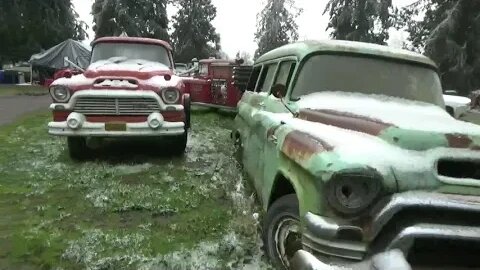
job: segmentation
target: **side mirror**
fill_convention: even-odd
[[[287,87],[285,85],[281,84],[277,84],[272,87],[271,92],[273,95],[274,96],[279,99],[283,99],[286,96],[287,92]]]

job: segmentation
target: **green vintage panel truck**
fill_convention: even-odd
[[[381,252],[396,249],[402,250],[411,265],[443,266],[454,265],[479,266],[480,236],[480,126],[456,120],[445,111],[441,85],[435,64],[424,56],[410,52],[377,45],[342,41],[308,41],[284,46],[261,56],[256,62],[245,93],[239,104],[232,137],[239,149],[245,171],[253,181],[255,189],[265,211],[263,236],[266,252],[274,263],[285,268],[291,267],[291,260],[296,254],[308,252],[324,263],[339,262],[346,263],[366,260]],[[306,260],[313,256],[300,256]]]

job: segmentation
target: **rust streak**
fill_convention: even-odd
[[[291,157],[296,160],[300,159],[305,160],[309,159],[312,155],[326,151],[330,151],[333,150],[333,147],[327,143],[306,133],[298,131],[293,131],[287,135],[283,144],[282,150],[287,156]]]
[[[311,121],[342,128],[360,132],[372,135],[377,136],[384,130],[395,125],[383,122],[379,120],[363,116],[356,115],[348,113],[331,110],[311,110],[307,109],[305,110],[301,110],[299,117],[304,120]]]
[[[466,135],[460,134],[446,134],[446,139],[447,137],[449,147],[456,148],[469,148],[472,146],[473,142],[471,138]]]

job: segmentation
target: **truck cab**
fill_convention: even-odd
[[[86,141],[90,138],[111,138],[134,137],[166,138],[174,141],[174,153],[183,153],[186,146],[189,123],[189,118],[190,99],[181,78],[175,75],[172,48],[167,42],[161,40],[142,38],[120,37],[107,37],[94,40],[90,65],[83,74],[73,75],[68,73],[65,77],[55,80],[50,87],[50,92],[53,102],[50,107],[53,113],[53,121],[48,124],[48,130],[51,135],[67,137],[70,156],[75,159],[85,158],[91,152]]]

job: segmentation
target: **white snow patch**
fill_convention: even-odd
[[[446,133],[460,133],[472,135],[480,135],[480,126],[460,121],[453,118],[442,108],[431,104],[398,98],[379,95],[368,95],[356,93],[328,92],[319,92],[301,97],[298,104],[301,109],[333,110],[376,119],[386,123],[393,124],[400,128],[413,130]]]
[[[74,86],[91,85],[94,83],[95,79],[96,78],[86,78],[83,74],[79,74],[79,75],[72,76],[71,78],[60,78],[56,80],[52,83],[52,86],[60,85],[65,86]]]
[[[459,106],[467,106],[471,103],[471,99],[466,97],[460,96],[447,95],[443,95],[444,99],[446,104],[454,107]]]
[[[137,84],[130,83],[128,80],[113,80],[107,79],[99,83],[98,83],[93,86],[98,87],[121,87],[131,89],[139,88]]]
[[[125,60],[124,62],[114,63],[115,59],[110,59],[108,60],[104,60],[93,63],[88,69],[88,71],[125,71],[142,72],[165,71],[171,70],[166,66],[164,64],[142,60]],[[138,80],[140,85],[149,85],[158,88],[176,87],[182,82],[182,78],[172,74],[170,80],[166,80],[164,76],[153,76],[152,78],[145,80]],[[87,85],[92,85],[94,84],[97,77],[93,78],[88,78],[81,74],[67,78],[60,78],[54,81],[52,85],[78,86]],[[93,85],[98,87],[122,87],[128,89],[137,89],[139,86],[122,79],[109,78],[100,83]],[[112,77],[116,76],[113,72]]]
[[[127,165],[118,165],[114,167],[115,173],[118,175],[124,175],[135,174],[146,171],[153,167],[153,165],[149,163],[143,163],[145,164]]]
[[[172,75],[170,79],[171,80],[166,80],[164,76],[155,76],[147,80],[141,82],[144,84],[150,85],[154,86],[158,88],[175,87],[179,84],[181,83],[182,79],[181,77],[174,75]]]

